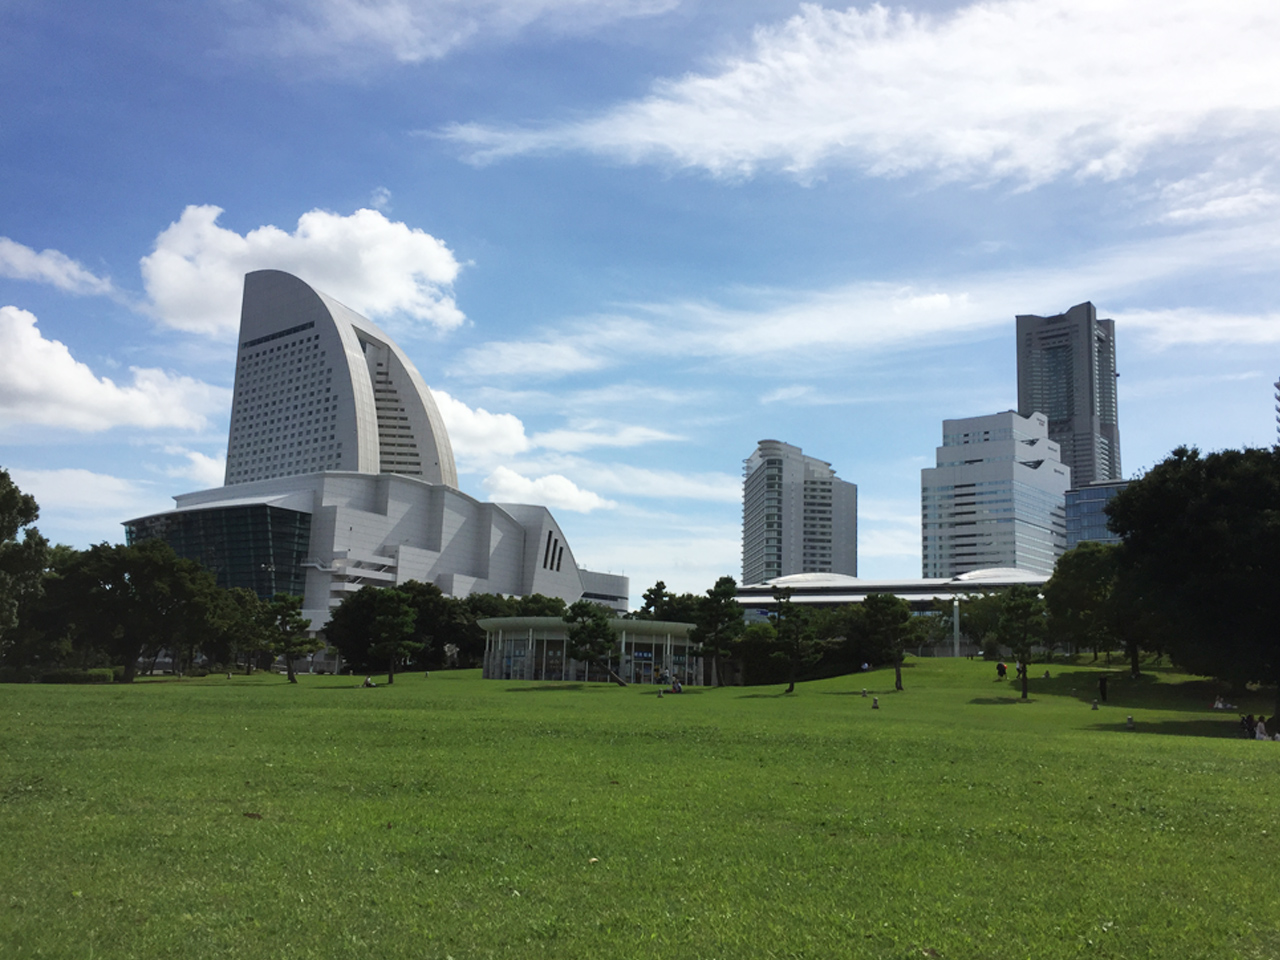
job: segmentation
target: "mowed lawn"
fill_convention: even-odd
[[[1028,704],[984,662],[920,660],[904,671],[906,693],[893,693],[891,670],[781,688],[697,689],[659,699],[653,689],[482,681],[474,671],[400,676],[394,685],[362,690],[352,678],[252,676],[96,687],[0,686],[0,958],[338,958],[611,957],[1280,958],[1279,744],[1239,739],[1235,715],[1210,712],[1211,687],[1167,672],[1139,683],[1112,678],[1109,704],[1093,712],[1097,668],[1051,666],[1052,680],[1034,679]],[[1239,706],[1270,712],[1263,698]]]

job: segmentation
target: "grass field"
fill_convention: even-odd
[[[1166,673],[1142,682],[1112,679],[1109,705],[1091,712],[1097,669],[1055,666],[1024,704],[985,662],[921,660],[905,671],[906,693],[892,693],[892,670],[800,685],[788,698],[777,688],[697,690],[658,699],[653,689],[481,681],[475,671],[399,677],[394,686],[361,690],[351,678],[254,676],[100,687],[0,686],[0,954],[2,958],[338,958],[613,957],[1280,958],[1280,904],[1276,882],[1280,745],[1240,740],[1233,715],[1210,712],[1211,687]],[[860,695],[863,685],[881,698],[879,711]],[[1269,710],[1262,697],[1241,710]]]

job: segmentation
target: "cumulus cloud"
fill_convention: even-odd
[[[109,378],[96,376],[87,365],[74,359],[67,347],[59,341],[45,339],[39,331],[35,315],[13,306],[0,307],[0,421],[9,426],[36,425],[68,428],[84,432],[100,431],[120,426],[198,430],[208,427],[208,416],[229,406],[231,391],[188,377],[153,368],[130,367],[131,383],[119,384]]]
[[[676,471],[656,470],[623,464],[604,464],[577,460],[571,470],[577,478],[594,488],[617,494],[654,499],[687,499],[725,503],[740,503],[742,492],[741,477],[719,473],[684,473]]]
[[[274,0],[255,0],[241,8],[258,21],[249,34],[253,46],[265,46],[287,56],[349,58],[354,55],[389,56],[399,62],[413,63],[442,58],[454,49],[483,38],[508,39],[535,25],[559,33],[582,33],[618,20],[663,13],[677,6],[680,0]]]
[[[48,249],[39,252],[5,237],[0,237],[0,276],[21,280],[45,283],[75,294],[109,294],[114,291],[110,279],[97,276],[73,259],[56,250]]]
[[[585,513],[602,508],[615,508],[617,504],[577,485],[565,477],[557,474],[552,474],[535,478],[528,478],[507,467],[499,466],[482,482],[490,501],[539,504],[550,508]]]
[[[180,465],[168,468],[165,472],[167,476],[189,479],[195,482],[201,488],[211,488],[223,485],[226,464],[225,451],[219,456],[213,457],[201,452],[178,446],[165,446],[165,453],[182,458]]]
[[[990,0],[934,17],[876,5],[839,11],[807,3],[787,22],[758,28],[747,52],[723,59],[705,72],[657,82],[648,97],[619,105],[595,117],[534,129],[458,124],[443,131],[477,162],[542,151],[585,150],[633,163],[661,162],[734,178],[778,168],[804,178],[827,166],[847,165],[877,177],[921,172],[943,179],[988,181],[1006,178],[1032,185],[1068,175],[1114,178],[1134,172],[1157,149],[1196,141],[1222,152],[1247,141],[1275,152],[1280,94],[1273,61],[1280,42],[1280,8],[1269,0],[1242,0],[1226,5],[1199,0]]]
[[[14,481],[23,491],[34,495],[41,508],[41,531],[54,542],[66,542],[83,547],[92,542],[119,542],[124,539],[121,521],[172,509],[172,500],[145,483],[83,469],[28,469],[13,467],[9,471]]]
[[[473,464],[490,464],[497,460],[510,458],[530,449],[531,443],[520,418],[508,413],[492,413],[480,407],[473,408],[442,390],[433,389],[432,393],[444,421],[455,456],[465,466]]]
[[[221,207],[188,205],[179,219],[158,235],[154,251],[141,260],[141,271],[154,314],[165,324],[185,331],[220,337],[233,336],[238,327],[244,273],[269,267],[291,272],[355,310],[376,320],[405,318],[448,331],[466,320],[452,297],[452,285],[461,267],[446,244],[421,230],[390,220],[377,210],[361,209],[346,217],[317,209],[301,215],[294,233],[267,224],[242,235],[218,225]]]

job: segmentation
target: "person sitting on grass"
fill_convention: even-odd
[[[1269,740],[1270,738],[1267,732],[1265,722],[1265,716],[1259,716],[1255,726],[1255,738],[1258,740]]]
[[[1255,734],[1255,721],[1253,715],[1251,714],[1241,718],[1240,722],[1245,738],[1254,738]]]
[[[376,683],[373,681],[371,676],[366,676],[365,680],[362,686],[367,688],[376,686]]]

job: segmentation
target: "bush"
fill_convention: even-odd
[[[110,668],[112,675],[113,682],[123,682],[126,668],[123,666],[114,666]]]
[[[109,683],[113,682],[113,670],[109,668],[96,668],[87,670],[69,669],[57,669],[45,672],[40,678],[40,682],[45,683],[80,684]]]
[[[0,666],[0,683],[30,683],[39,681],[39,671],[26,667]]]

